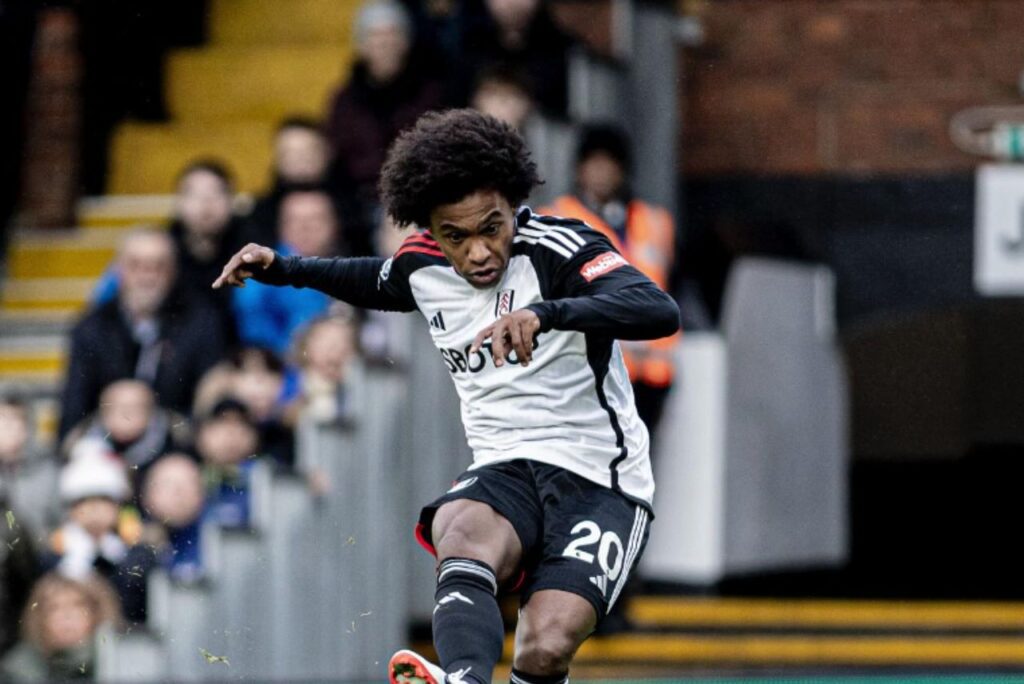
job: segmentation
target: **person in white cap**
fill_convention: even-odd
[[[97,569],[98,565],[118,566],[127,554],[128,546],[118,533],[120,506],[131,494],[124,466],[103,440],[92,438],[82,439],[72,450],[70,462],[61,471],[59,483],[59,492],[62,503],[67,507],[66,520],[51,538],[51,550],[59,559],[55,568],[63,574],[74,579],[84,579]]]

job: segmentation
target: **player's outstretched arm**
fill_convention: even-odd
[[[381,276],[387,260],[373,257],[331,258],[286,256],[263,246],[250,243],[233,256],[225,266],[220,277],[212,284],[215,289],[227,284],[242,287],[249,278],[265,284],[312,288],[358,307],[389,311],[411,311],[415,309],[415,303],[407,292]]]

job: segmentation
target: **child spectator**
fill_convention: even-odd
[[[130,488],[123,464],[102,440],[84,439],[76,445],[69,463],[61,470],[59,487],[60,497],[67,508],[65,521],[51,537],[50,550],[56,562],[56,569],[66,576],[81,579],[98,569],[107,576],[112,576],[127,554],[128,545],[138,539],[122,537],[119,527],[122,503],[130,496]],[[136,530],[126,530],[126,535],[136,536]]]
[[[58,573],[50,573],[39,580],[29,596],[22,614],[22,640],[0,661],[0,681],[23,684],[93,679],[95,662],[94,639],[98,628],[105,622],[119,627],[120,613],[117,598],[107,583],[95,574],[90,574],[78,580]]]
[[[70,449],[81,438],[104,439],[120,457],[129,470],[135,492],[147,467],[162,454],[175,449],[185,448],[191,444],[190,428],[186,419],[179,414],[156,405],[154,393],[148,385],[136,380],[127,379],[117,381],[105,388],[100,396],[100,408],[96,413],[73,430],[65,441],[66,448]]]
[[[330,303],[329,296],[311,288],[276,287],[252,281],[244,288],[233,289],[235,312],[240,325],[241,341],[247,345],[267,347],[279,355],[285,353],[292,335],[296,329],[326,311]],[[293,191],[282,199],[280,214],[280,240],[276,247],[281,254],[304,256],[332,256],[338,253],[340,238],[338,221],[331,197],[324,191]]]
[[[294,460],[294,441],[293,426],[295,422],[294,400],[297,393],[298,378],[274,353],[266,349],[252,347],[238,351],[208,373],[197,388],[195,413],[200,416],[210,413],[223,398],[233,398],[243,404],[258,427],[260,444],[267,455],[272,456],[279,465],[290,468]]]
[[[327,140],[318,122],[306,117],[297,116],[287,118],[278,126],[274,139],[274,158],[272,186],[269,191],[257,199],[246,221],[246,241],[272,246],[277,243],[279,213],[281,201],[289,192],[299,189],[321,189],[325,186],[330,152]]]
[[[251,471],[259,451],[259,433],[246,407],[238,401],[228,398],[218,402],[210,413],[201,419],[197,432],[196,447],[204,465],[203,472],[207,495],[206,519],[225,527],[248,527],[250,509],[249,500]]]
[[[200,538],[201,522],[205,504],[205,498],[200,468],[193,459],[181,453],[172,453],[159,458],[147,472],[141,497],[143,509],[151,521],[151,532],[146,535],[154,537],[159,562],[167,571],[171,579],[180,582],[194,582],[202,577],[202,564]]]
[[[355,324],[349,319],[338,315],[315,320],[298,340],[299,356],[298,362],[301,369],[300,390],[300,408],[317,423],[344,423],[349,413],[345,388],[346,376],[358,355]]]
[[[132,495],[123,463],[102,439],[85,437],[73,447],[70,460],[60,474],[60,497],[67,507],[66,521],[51,535],[49,547],[43,554],[44,569],[54,569],[69,578],[82,580],[95,572],[110,581],[118,592],[125,613],[132,621],[144,617],[144,577],[156,562],[152,550],[142,544],[142,525],[136,508],[121,506]]]
[[[7,502],[8,509],[17,512],[19,524],[24,534],[34,540],[40,540],[60,522],[60,509],[57,500],[58,465],[55,459],[39,450],[33,443],[30,412],[27,403],[16,397],[0,395],[0,499]]]
[[[364,209],[359,224],[372,230],[376,227],[378,210],[377,183],[387,148],[400,131],[412,125],[420,115],[443,104],[441,86],[424,71],[423,60],[410,60],[413,39],[411,18],[406,8],[393,0],[372,0],[362,6],[356,19],[355,30],[357,60],[346,83],[334,96],[327,119],[327,133],[333,156],[333,173],[343,185],[353,188],[357,199]],[[372,240],[365,240],[367,249],[372,245]]]

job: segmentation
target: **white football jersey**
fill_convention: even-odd
[[[514,459],[528,459],[561,467],[651,506],[654,490],[647,429],[637,415],[630,383],[618,342],[605,335],[552,329],[537,336],[532,360],[527,368],[516,363],[514,351],[504,366],[495,367],[489,342],[476,354],[469,351],[476,334],[503,314],[541,301],[589,295],[601,287],[621,287],[647,280],[618,254],[604,236],[577,221],[537,215],[524,207],[518,213],[512,255],[501,281],[486,289],[474,288],[453,269],[427,232],[411,237],[381,269],[378,288],[412,302],[423,315],[460,396],[462,420],[474,458],[473,468]]]

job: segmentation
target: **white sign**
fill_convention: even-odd
[[[979,166],[976,181],[974,281],[977,291],[987,295],[1024,295],[1024,165],[998,164]]]

